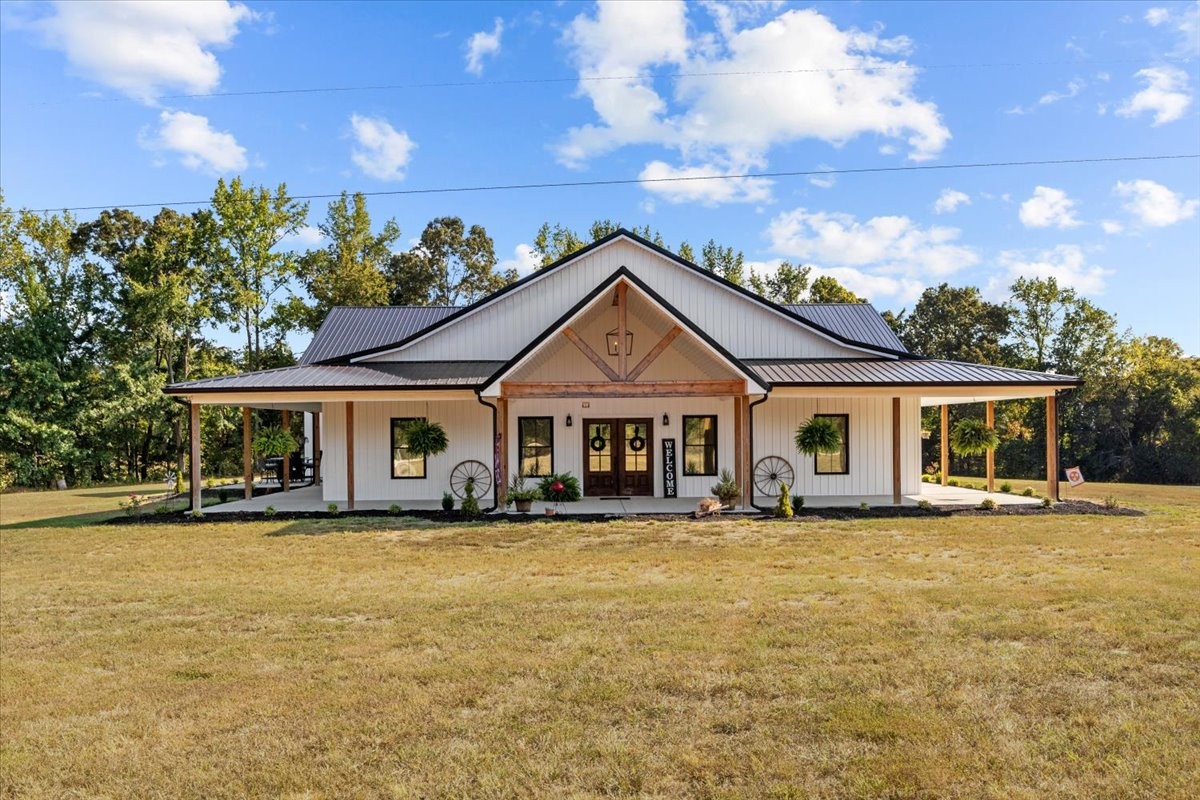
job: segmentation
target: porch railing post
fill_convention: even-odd
[[[202,491],[200,423],[200,407],[198,403],[192,402],[189,407],[190,449],[190,492],[191,510],[195,512],[202,511]]]
[[[1046,466],[1047,496],[1057,501],[1059,494],[1058,463],[1058,437],[1057,426],[1056,393],[1046,396]]]

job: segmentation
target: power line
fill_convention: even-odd
[[[891,62],[869,65],[838,67],[815,67],[769,70],[714,71],[664,73],[659,75],[639,74],[598,76],[541,77],[481,80],[438,81],[386,84],[316,87],[301,87],[161,95],[156,99],[167,100],[345,93],[353,92],[482,87],[643,80],[648,78],[667,79],[745,77],[797,74],[817,74],[851,72],[878,72],[902,70],[948,70],[1014,68],[1042,66],[1067,65],[1085,67],[1132,63],[1142,63],[1145,59],[1116,59],[1100,61],[1057,60],[923,65]],[[84,97],[65,100],[44,102],[36,105],[57,105],[76,101],[109,102],[124,101],[124,97]]]
[[[1090,158],[979,162],[954,164],[783,171],[654,178],[633,178],[442,187],[354,192],[365,197],[396,196],[561,188],[612,186],[636,184],[660,184],[724,180],[888,173],[1053,165],[1062,165],[1195,159],[1200,158],[1200,153],[1186,154],[1102,157]],[[52,213],[58,211],[92,211],[119,208],[131,209],[153,207],[200,206],[209,204],[211,199],[167,202],[104,205],[35,209],[32,213]],[[317,200],[339,198],[343,192],[292,195],[294,200]]]

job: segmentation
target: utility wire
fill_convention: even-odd
[[[302,87],[162,95],[156,98],[162,100],[339,93],[425,89],[485,87],[544,84],[579,83],[659,79],[745,77],[795,74],[816,74],[850,72],[876,72],[902,70],[950,70],[1011,68],[1062,65],[1086,67],[1131,63],[1142,63],[1143,59],[1116,59],[1100,61],[1057,60],[924,65],[888,62],[871,65],[840,67],[815,67],[769,70],[711,71],[597,76],[545,77],[481,80],[437,81],[387,84],[320,87]],[[82,97],[69,100],[49,101],[37,105],[56,105],[80,100],[102,102],[114,102],[126,99],[122,97]]]
[[[634,178],[503,184],[350,192],[368,197],[463,193],[518,190],[647,184],[661,184],[706,181],[794,177],[824,175],[843,175],[932,171],[1010,167],[1156,161],[1200,158],[1200,153],[1183,154],[1013,161],[1000,161],[931,165],[783,171],[654,178]],[[132,209],[136,208],[208,205],[211,199],[153,203],[113,204],[74,207],[35,209],[32,213],[52,213],[56,211],[91,211],[118,208]],[[293,200],[317,200],[339,198],[343,192],[293,195]]]

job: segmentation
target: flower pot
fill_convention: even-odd
[[[532,504],[532,500],[528,499],[514,500],[516,510],[521,513],[527,513],[531,510]]]
[[[547,517],[551,517],[555,515],[556,511],[553,507],[547,507],[545,510],[545,514]]]

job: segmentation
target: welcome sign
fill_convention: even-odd
[[[662,439],[662,469],[664,493],[664,497],[671,498],[677,497],[676,465],[675,454],[675,439]]]

